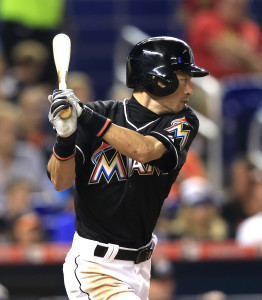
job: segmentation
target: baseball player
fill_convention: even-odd
[[[53,154],[48,164],[48,172],[54,187],[58,190],[68,189],[75,182],[76,194],[75,198],[76,230],[71,248],[66,258],[64,266],[64,279],[68,297],[72,300],[80,298],[90,300],[147,300],[149,290],[151,257],[157,242],[156,237],[153,233],[163,202],[169,193],[170,189],[185,161],[188,150],[198,131],[199,123],[195,114],[187,105],[192,92],[190,81],[192,77],[202,77],[208,75],[208,71],[195,65],[192,50],[184,41],[171,37],[155,37],[141,41],[133,47],[127,58],[127,87],[134,89],[132,97],[123,101],[97,101],[83,105],[72,90],[57,90],[48,98],[52,102],[48,118],[57,132],[57,139],[53,149]],[[73,110],[69,119],[61,119],[59,113],[69,106]]]

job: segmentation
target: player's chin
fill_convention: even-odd
[[[184,101],[182,103],[181,101],[180,109],[181,107],[180,111],[181,110],[187,107],[187,105],[188,101]]]
[[[172,112],[174,113],[178,113],[183,110],[186,106],[178,106],[180,107],[176,107],[175,110],[174,108]]]
[[[181,111],[185,108],[187,107],[187,102],[189,101],[182,101],[180,102],[172,109],[173,113],[177,113]]]

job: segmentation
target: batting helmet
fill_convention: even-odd
[[[126,82],[128,87],[131,88],[142,87],[151,94],[155,96],[166,96],[175,92],[179,84],[178,79],[176,75],[176,71],[183,71],[190,72],[193,77],[202,77],[208,75],[208,71],[196,65],[194,61],[193,53],[189,45],[183,41],[179,39],[171,37],[160,36],[146,39],[140,42],[133,47],[130,52],[127,59],[126,74]]]

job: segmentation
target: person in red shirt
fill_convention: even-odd
[[[262,36],[261,29],[258,24],[248,17],[247,12],[248,11],[247,0],[223,0],[219,1],[215,1],[213,9],[198,11],[188,24],[186,31],[187,40],[195,51],[195,61],[200,64],[209,69],[212,76],[220,78],[226,75],[254,72],[262,72],[262,61],[261,46]]]
[[[182,26],[186,26],[193,16],[200,11],[201,11],[212,8],[213,6],[215,1],[220,1],[218,0],[183,0],[176,9],[175,12],[175,19],[177,20],[178,24]]]

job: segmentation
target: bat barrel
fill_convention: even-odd
[[[56,68],[58,76],[58,81],[59,89],[65,89],[67,88],[66,81],[69,65],[71,52],[71,43],[70,39],[66,34],[60,33],[55,36],[53,40],[53,55]],[[69,118],[71,114],[71,110],[70,108],[66,110],[60,112],[60,117],[64,119]]]

